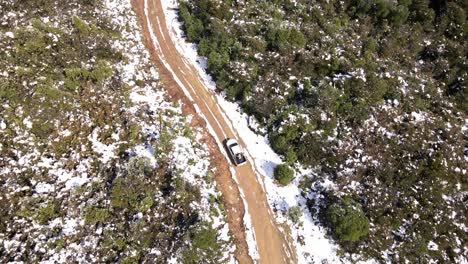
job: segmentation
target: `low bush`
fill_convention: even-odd
[[[292,221],[297,224],[297,222],[298,224],[301,216],[302,216],[302,212],[300,207],[298,206],[294,206],[289,209],[289,213],[288,213],[291,220]]]
[[[337,238],[340,240],[348,242],[356,242],[360,240],[368,234],[369,230],[369,222],[368,218],[364,214],[361,205],[352,199],[348,197],[342,200],[332,204],[328,206],[325,213],[327,221],[332,225],[332,229]]]
[[[274,176],[277,181],[281,184],[284,185],[288,185],[294,178],[294,172],[290,167],[289,165],[285,164],[281,164],[277,166],[274,171]]]
[[[217,262],[221,256],[219,251],[220,247],[218,241],[217,231],[211,227],[205,222],[202,222],[198,225],[193,227],[189,235],[189,239],[191,242],[191,247],[183,253],[183,262],[186,263],[217,263]]]

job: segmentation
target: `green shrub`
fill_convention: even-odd
[[[59,251],[65,247],[65,240],[63,239],[57,239],[57,240],[53,242],[53,247],[54,245],[55,249]]]
[[[153,207],[154,203],[154,199],[151,197],[146,197],[141,201],[140,210],[140,211],[145,212],[149,210]]]
[[[302,217],[302,212],[299,206],[294,206],[289,209],[289,213],[288,213],[291,220],[292,221],[297,224],[299,222],[301,215]]]
[[[108,210],[104,209],[91,208],[89,211],[87,211],[85,218],[85,223],[88,225],[92,225],[98,223],[104,223],[108,221],[110,215]]]
[[[121,264],[129,264],[140,263],[140,256],[139,254],[136,256],[130,256],[123,259],[122,258]]]
[[[222,254],[220,250],[220,245],[218,241],[217,235],[217,231],[209,226],[209,224],[202,222],[193,228],[190,232],[189,238],[191,242],[191,247],[183,253],[183,263],[191,264],[192,263],[219,263],[220,257],[222,257]]]
[[[88,70],[84,68],[67,68],[69,69],[65,69],[65,78],[66,76],[64,83],[65,88],[70,91],[75,91],[83,86],[85,81],[89,78],[90,74],[89,70]]]
[[[369,230],[369,219],[365,216],[361,206],[359,203],[348,197],[347,197],[342,200],[336,203],[329,205],[326,210],[325,214],[326,219],[332,227],[334,233],[340,241],[352,242],[356,242],[360,240],[368,234]]]
[[[43,225],[48,223],[51,220],[59,216],[59,204],[54,202],[50,202],[44,207],[40,209],[36,217],[36,219],[38,222],[38,223]]]
[[[270,137],[271,143],[271,145],[274,151],[280,154],[284,154],[287,153],[288,150],[292,144],[288,138],[283,134],[275,134]]]
[[[127,172],[129,175],[137,177],[142,176],[148,176],[152,173],[153,167],[152,169],[151,161],[149,158],[145,157],[133,157],[128,161],[127,166]]]
[[[395,118],[405,112],[410,113],[419,109],[429,114],[434,123],[454,122],[441,109],[454,103],[457,110],[464,114],[467,106],[464,72],[464,30],[466,26],[466,16],[463,11],[463,1],[389,0],[350,0],[341,5],[331,1],[317,1],[313,6],[303,1],[296,6],[287,1],[248,1],[242,6],[231,5],[230,1],[213,5],[213,1],[192,1],[188,4],[183,4],[180,10],[183,20],[196,31],[195,18],[203,22],[199,46],[200,54],[208,58],[210,69],[219,90],[225,91],[229,100],[242,100],[242,106],[246,113],[256,116],[268,129],[268,136],[274,150],[284,156],[287,164],[298,162],[304,165],[320,168],[322,175],[328,175],[338,184],[333,193],[341,192],[345,195],[363,197],[363,214],[359,206],[352,210],[342,200],[329,208],[329,219],[335,219],[336,232],[341,236],[342,248],[348,253],[360,253],[378,258],[383,251],[391,247],[396,238],[385,233],[398,228],[408,213],[419,213],[403,199],[392,197],[385,199],[374,198],[384,190],[400,193],[401,197],[414,196],[412,187],[427,185],[417,200],[427,214],[425,218],[434,223],[436,208],[428,209],[426,205],[446,207],[440,193],[452,193],[454,186],[437,189],[433,179],[459,177],[453,172],[443,171],[436,178],[422,168],[432,156],[427,150],[463,145],[462,138],[449,132],[441,132],[441,146],[430,146],[424,143],[437,141],[435,134],[426,133],[427,128],[422,123],[415,126]],[[427,247],[427,240],[408,234],[411,238],[406,238],[393,251],[403,259],[410,255],[417,258],[419,247]],[[379,161],[377,165],[364,160],[359,168],[345,162],[357,146]],[[344,177],[337,177],[340,171],[350,166],[358,169],[352,179],[368,187],[361,189],[348,189]],[[393,138],[377,133],[370,132],[364,124],[371,116],[379,125],[398,135]],[[368,222],[366,216],[374,220],[373,232],[365,249],[349,241],[361,239],[367,234]],[[453,255],[453,243],[435,241],[443,254]],[[434,78],[428,83],[412,73],[415,63],[422,65],[418,70]],[[227,19],[223,10],[227,5],[237,16],[234,20]],[[307,116],[310,122],[305,125],[299,119],[289,120],[289,116]],[[234,67],[227,67],[233,62],[245,63],[247,71]],[[386,110],[381,106],[391,102],[395,112]],[[418,224],[412,234],[420,234],[424,228]],[[309,192],[315,177],[309,177],[310,182],[304,192]],[[447,168],[460,166],[454,162],[447,161]],[[409,85],[403,90],[400,77]],[[345,41],[357,36],[361,41]],[[348,148],[343,146],[342,142],[352,142]],[[389,172],[378,173],[388,166]],[[432,251],[426,255],[436,258]],[[333,214],[344,214],[338,219]],[[454,226],[442,230],[455,230]],[[457,155],[464,155],[461,148]],[[387,207],[393,210],[389,215]]]
[[[294,171],[286,164],[281,164],[277,166],[274,171],[274,176],[275,178],[280,184],[285,185],[289,184],[294,178]]]
[[[378,45],[377,41],[373,38],[369,38],[365,43],[363,47],[363,49],[364,53],[369,54],[374,54],[377,50]]]
[[[297,155],[295,151],[291,149],[289,149],[285,155],[286,162],[289,164],[294,164],[297,160]]]
[[[90,73],[90,77],[93,81],[97,83],[101,83],[102,81],[107,79],[111,77],[113,74],[113,69],[109,66],[105,63],[107,62],[100,60],[102,61],[99,61],[96,68]]]
[[[409,14],[408,8],[404,6],[398,6],[393,10],[391,14],[390,19],[393,24],[398,27],[405,23],[408,18]]]
[[[73,27],[82,35],[86,37],[90,35],[89,34],[90,28],[88,24],[80,18],[75,16],[75,17],[72,18]]]
[[[304,36],[299,30],[295,29],[293,29],[290,34],[289,39],[290,44],[298,48],[302,48],[305,46],[306,42],[306,40]]]

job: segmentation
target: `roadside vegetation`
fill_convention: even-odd
[[[362,254],[367,257],[396,262],[456,262],[467,253],[466,216],[467,170],[466,159],[467,81],[466,1],[387,0],[311,1],[234,1],[190,0],[181,2],[179,13],[188,40],[197,44],[199,55],[207,57],[207,70],[214,77],[218,91],[224,93],[228,99],[240,102],[244,111],[253,116],[266,128],[273,149],[284,157],[285,162],[314,168],[319,177],[305,178],[301,184],[305,198],[311,193],[321,193],[326,200],[323,204],[311,199],[311,209],[317,204],[322,204],[321,219],[346,252]],[[280,184],[287,184],[293,179],[282,165],[274,173]],[[333,181],[333,188],[316,188],[314,183],[325,179]]]
[[[274,176],[275,178],[280,184],[285,185],[289,184],[294,178],[294,171],[286,164],[281,164],[276,167],[274,171]]]
[[[0,262],[40,262],[63,263],[76,262],[165,263],[169,261],[191,263],[222,263],[228,261],[232,250],[221,199],[212,200],[208,197],[219,195],[214,187],[206,147],[198,143],[179,107],[165,100],[156,72],[143,45],[129,1],[84,1],[22,0],[18,1],[2,1],[0,7],[0,159]]]

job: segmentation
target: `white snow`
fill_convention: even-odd
[[[7,128],[5,127],[7,127],[5,122],[2,120],[0,122],[0,129],[3,130]]]
[[[89,181],[89,179],[85,177],[73,177],[69,179],[66,182],[65,186],[65,190],[66,190],[82,186],[83,185],[87,182]]]
[[[151,148],[150,149],[150,146],[137,145],[133,150],[137,157],[144,157],[148,159],[149,160],[152,167],[156,167],[157,164],[154,153],[153,153]]]
[[[26,118],[23,120],[23,124],[28,128],[31,129],[32,127],[32,121],[31,123],[30,118]]]
[[[229,113],[224,117],[231,126],[236,131],[246,144],[248,160],[255,165],[259,181],[267,192],[268,199],[270,206],[279,208],[281,213],[294,206],[299,206],[304,210],[306,207],[304,198],[300,198],[300,191],[297,185],[299,180],[286,187],[280,187],[276,185],[273,179],[273,172],[275,167],[282,162],[281,158],[271,149],[267,138],[256,134],[249,129],[248,116],[242,113],[237,104],[226,101],[222,96],[216,94],[216,98],[224,113]],[[299,263],[327,261],[337,262],[341,260],[337,255],[337,247],[332,241],[325,237],[325,230],[315,224],[310,214],[304,213],[301,218],[302,226],[294,225],[283,215],[277,215],[278,222],[285,222],[290,225],[298,254]],[[173,8],[177,6],[177,2],[171,1],[162,1],[165,12],[167,24],[171,27],[169,31],[180,53],[184,55],[187,62],[195,66],[198,71],[200,77],[204,82],[207,88],[211,90],[215,90],[215,84],[210,76],[206,73],[205,69],[206,65],[200,64],[205,60],[197,56],[196,46],[185,41],[180,25],[177,21],[177,15]],[[249,247],[249,252],[252,257],[258,257],[255,245],[253,243],[256,235],[252,232],[247,234]],[[251,225],[249,217],[243,219],[246,226]],[[298,240],[299,236],[303,236],[305,244],[301,244]],[[219,148],[224,152],[222,146]],[[152,38],[154,43],[156,38]],[[267,177],[260,176],[265,174]]]
[[[258,251],[255,240],[255,235],[252,227],[250,215],[246,213],[243,220],[247,235],[247,242],[250,256],[255,260],[259,259]],[[180,25],[176,22],[176,14],[172,11],[167,10],[171,4],[178,4],[174,2],[170,3],[165,1],[162,1],[163,6],[166,17],[167,24],[171,26]],[[164,64],[171,73],[177,82],[184,91],[185,95],[193,102],[194,101],[187,89],[175,74],[169,64],[163,60]],[[189,52],[184,54],[189,56],[193,59],[197,58],[196,52],[193,48],[185,50],[182,47],[182,49],[176,45],[176,46],[180,51]],[[209,123],[206,119],[202,114],[200,110],[196,104],[194,104],[196,110],[200,115],[205,120],[210,134],[216,135],[213,128],[209,124]],[[209,76],[208,76],[203,70],[199,71],[200,77],[209,83],[210,81],[213,86],[213,82]],[[154,32],[150,31],[150,35],[154,44],[157,49],[160,49],[156,36],[155,37]],[[145,0],[145,14],[147,18],[147,25],[152,29],[152,24],[148,17],[147,0]],[[171,33],[171,37],[174,37],[173,30],[177,31],[179,36],[182,33],[178,27],[170,28],[169,31]],[[222,144],[219,140],[216,140],[219,148],[227,158],[227,154],[224,150]],[[243,201],[245,206],[247,205],[244,196]],[[189,60],[184,61],[189,64],[190,60]],[[233,176],[235,180],[235,171]],[[215,140],[217,137],[215,135]]]
[[[48,168],[52,168],[53,167],[52,165],[54,162],[54,160],[50,158],[42,157],[41,158],[41,159],[37,164],[38,167]]]
[[[115,143],[108,145],[107,145],[103,143],[98,140],[98,129],[95,129],[92,134],[88,138],[91,142],[93,151],[100,154],[101,156],[100,161],[104,164],[108,163],[110,160],[116,157],[115,154],[116,145]]]
[[[184,129],[189,127],[191,118],[182,116],[182,108],[176,104],[169,101],[158,80],[158,73],[152,64],[150,55],[143,43],[136,16],[133,11],[130,0],[105,0],[102,10],[95,11],[110,16],[113,24],[108,25],[121,32],[122,38],[111,44],[113,48],[122,52],[124,60],[115,66],[129,91],[129,97],[123,97],[125,104],[121,109],[135,126],[139,141],[141,136],[143,143],[126,142],[122,141],[122,128],[120,124],[110,124],[103,126],[91,119],[86,113],[69,116],[69,122],[79,121],[83,126],[95,127],[92,131],[84,129],[77,132],[76,127],[55,123],[54,126],[58,128],[50,144],[62,143],[61,140],[76,140],[78,144],[71,146],[65,154],[57,155],[53,152],[42,155],[41,151],[34,149],[34,138],[27,130],[33,127],[34,118],[23,115],[24,111],[20,108],[16,109],[17,116],[23,116],[18,124],[8,122],[8,128],[23,132],[16,140],[22,144],[30,145],[33,149],[29,154],[14,150],[18,161],[11,161],[12,166],[0,168],[0,174],[19,173],[30,168],[38,174],[31,181],[33,194],[32,198],[40,198],[41,206],[47,205],[48,199],[56,197],[63,199],[65,208],[58,218],[51,220],[46,226],[35,223],[27,232],[36,243],[34,250],[43,254],[44,263],[64,263],[87,258],[90,262],[98,262],[97,256],[89,255],[88,249],[97,246],[99,238],[109,226],[104,225],[94,230],[84,230],[90,227],[80,228],[84,224],[85,207],[95,201],[96,196],[88,200],[85,187],[79,191],[72,190],[79,186],[89,187],[92,182],[101,183],[106,178],[99,174],[97,166],[107,166],[116,156],[118,147],[122,144],[130,143],[130,147],[124,150],[132,157],[146,157],[154,168],[158,166],[156,148],[162,129],[169,124],[168,130],[171,134],[171,147],[167,154],[169,165],[176,175],[193,184],[201,192],[201,201],[189,205],[199,213],[200,219],[209,223],[218,231],[218,240],[222,242],[223,258],[221,262],[235,263],[234,254],[235,249],[226,219],[217,202],[212,202],[209,198],[221,196],[215,185],[208,176],[211,172],[207,146],[196,142],[202,135],[196,134],[191,137],[191,132],[186,135]],[[2,247],[16,257],[21,255],[21,245],[15,237],[8,240],[2,240]],[[60,239],[78,234],[81,238],[75,242],[67,241],[66,247],[61,249],[48,248],[49,244]],[[159,217],[142,211],[135,215],[135,219]],[[46,238],[43,231],[56,228],[62,232]],[[7,120],[0,116],[0,133],[7,128]],[[16,192],[29,190],[28,186],[9,186]],[[175,251],[175,258],[169,258],[169,262],[180,263],[180,256]],[[22,217],[14,221],[22,225],[30,224]],[[47,35],[55,42],[60,38],[51,33]],[[151,252],[161,255],[161,249],[151,248]],[[143,84],[136,85],[135,80],[144,80]],[[8,76],[6,72],[0,72],[0,76]],[[37,86],[37,82],[24,83]],[[89,100],[102,100],[93,96]],[[56,26],[60,26],[57,21],[52,21]],[[110,98],[102,98],[105,102]],[[73,203],[80,200],[78,205]],[[4,103],[5,108],[10,107]]]
[[[436,251],[438,250],[438,246],[435,242],[431,241],[428,243],[428,249],[432,251]]]
[[[62,228],[62,233],[63,231],[64,235],[69,236],[75,234],[76,234],[77,230],[76,231],[77,226],[83,223],[85,221],[81,220],[82,222],[79,221],[75,219],[67,219],[66,218],[65,223]]]
[[[423,112],[412,112],[411,115],[415,122],[422,122],[426,120],[427,118],[427,114]]]
[[[66,137],[70,136],[72,132],[69,130],[67,129],[60,132],[60,134],[61,136]]]
[[[53,185],[46,183],[42,182],[38,182],[35,188],[35,189],[37,193],[41,194],[53,192],[55,188],[54,187]]]

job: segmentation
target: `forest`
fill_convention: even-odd
[[[337,188],[316,190],[313,183],[320,180],[312,176],[303,180],[302,187],[305,198],[309,192],[323,192],[327,204],[318,212],[312,210],[316,201],[310,200],[312,214],[317,213],[344,251],[382,260],[387,258],[397,262],[454,262],[466,252],[467,140],[467,42],[467,1],[389,0],[304,0],[242,1],[188,0],[181,2],[179,13],[187,40],[197,44],[199,55],[207,57],[207,69],[216,81],[217,90],[230,100],[239,102],[245,112],[255,117],[267,131],[272,147],[292,167],[302,166],[315,168],[321,176],[332,180]],[[278,173],[281,184],[288,184],[287,172],[282,168]]]

